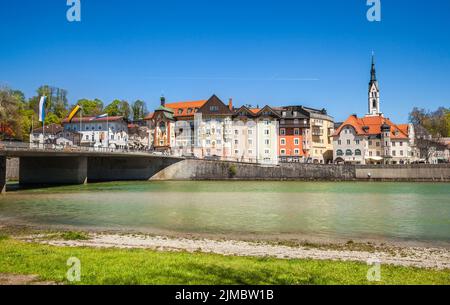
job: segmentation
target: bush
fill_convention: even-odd
[[[236,176],[237,172],[236,164],[235,166],[234,164],[230,166],[228,170],[228,173],[230,178],[234,178]]]

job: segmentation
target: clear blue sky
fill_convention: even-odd
[[[366,18],[366,0],[312,0],[308,1],[196,0],[82,0],[82,22],[69,24],[66,19],[66,0],[31,1],[0,0],[0,84],[20,89],[30,98],[40,84],[47,84],[68,89],[71,104],[82,98],[99,98],[108,103],[115,98],[130,100],[144,99],[152,110],[159,102],[159,96],[163,92],[169,101],[204,99],[215,93],[224,100],[233,97],[236,104],[273,105],[301,104],[314,107],[324,107],[338,120],[344,120],[350,113],[366,114],[371,51],[375,50],[381,93],[382,111],[394,120],[402,122],[407,120],[409,110],[414,106],[431,109],[450,105],[449,77],[450,73],[450,0],[413,1],[409,0],[382,0],[382,22],[369,23]]]

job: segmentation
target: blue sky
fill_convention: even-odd
[[[101,98],[106,104],[115,98],[130,100],[144,99],[150,109],[157,107],[162,91],[169,101],[204,99],[215,93],[225,101],[231,96],[237,104],[282,105],[299,104],[326,109],[338,120],[343,120],[351,113],[362,115],[367,112],[367,91],[371,51],[375,51],[381,94],[382,112],[398,122],[405,122],[413,105],[429,109],[450,105],[449,75],[450,71],[450,0],[413,1],[409,0],[382,0],[382,22],[369,23],[366,18],[366,0],[312,0],[308,1],[198,0],[82,0],[82,22],[69,24],[66,19],[66,0],[31,1],[0,0],[0,84],[20,89],[30,98],[40,84],[47,84],[68,89],[71,104],[82,98]]]

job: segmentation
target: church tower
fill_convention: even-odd
[[[377,116],[382,115],[382,114],[380,110],[380,92],[378,82],[376,77],[376,73],[375,64],[374,54],[372,54],[371,78],[371,79],[369,83],[368,102],[368,115],[371,116]]]

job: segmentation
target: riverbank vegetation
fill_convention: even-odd
[[[81,281],[74,284],[241,284],[363,284],[450,284],[450,270],[433,270],[385,265],[381,266],[381,282],[369,282],[366,277],[370,267],[364,263],[318,260],[285,259],[227,256],[213,254],[180,252],[164,252],[140,249],[119,249],[111,248],[105,249],[81,247],[68,247],[52,246],[21,241],[5,237],[0,239],[0,274],[38,276],[38,280],[67,284],[66,275],[68,269],[67,260],[73,256],[81,261]]]

